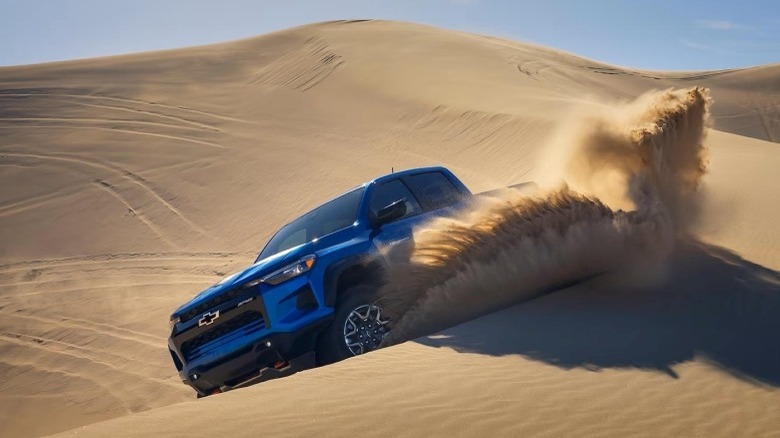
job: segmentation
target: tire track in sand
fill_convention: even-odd
[[[274,86],[282,86],[303,92],[312,88],[326,79],[338,68],[346,62],[344,58],[333,51],[327,43],[320,38],[312,37],[301,44],[296,48],[286,53],[266,66],[250,78],[248,84],[255,84],[259,83]]]
[[[0,217],[16,214],[45,205],[49,203],[81,192],[82,188],[79,187],[68,190],[61,190],[35,196],[3,205],[0,205]],[[169,164],[145,169],[146,172],[157,172],[163,170],[169,170],[184,166],[192,165],[196,163],[211,160],[208,158],[201,158],[184,162]],[[0,165],[11,164],[0,162]]]
[[[11,125],[0,125],[0,129],[29,128],[52,129],[60,129],[64,128],[71,129],[83,129],[100,130],[130,134],[142,135],[168,139],[185,142],[199,144],[223,150],[229,149],[226,147],[216,143],[186,137],[141,131],[111,127],[92,126],[72,125],[62,124],[64,125],[47,125],[31,124],[27,125],[21,124],[15,124]]]
[[[35,268],[41,269],[91,264],[96,262],[109,263],[131,261],[140,261],[144,262],[153,261],[208,261],[222,259],[232,260],[231,257],[255,255],[254,253],[222,252],[197,252],[175,251],[173,252],[143,252],[133,253],[99,254],[48,259],[39,259],[14,262],[0,265],[0,271],[10,272]]]
[[[44,295],[67,294],[74,292],[79,292],[103,289],[115,289],[116,286],[107,285],[95,285],[74,287],[62,288],[58,288],[55,290],[48,290],[26,293],[16,293],[13,298],[27,298]],[[203,286],[204,282],[202,281],[179,281],[163,282],[159,281],[139,283],[131,283],[123,284],[122,287],[130,289],[133,288],[152,287],[163,286],[177,286],[188,285]],[[149,297],[143,299],[150,300],[158,297]]]
[[[19,312],[11,313],[0,309],[0,314],[5,314],[4,318],[15,318],[26,319],[54,326],[86,331],[109,336],[124,340],[139,343],[156,348],[160,346],[161,338],[148,333],[140,332],[110,324],[77,318],[63,316],[59,318],[52,318],[39,315],[25,314]]]
[[[206,130],[218,132],[222,130],[210,124],[186,118],[163,113],[154,111],[129,107],[96,103],[89,103],[81,101],[78,99],[67,98],[67,95],[60,98],[54,97],[54,95],[39,95],[45,97],[47,101],[55,101],[83,107],[92,108],[103,110],[116,111],[147,116],[178,122],[183,125],[188,125],[197,127]],[[0,94],[0,98],[8,95]]]
[[[74,344],[43,337],[5,331],[0,333],[0,339],[20,346],[43,350],[48,353],[71,357],[77,359],[86,361],[106,368],[112,371],[132,376],[140,379],[153,381],[159,384],[164,384],[173,387],[180,387],[176,383],[163,379],[139,373],[125,369],[126,363],[133,360],[122,355],[106,351],[98,351]],[[112,363],[108,357],[115,357],[119,359],[119,363]],[[102,359],[99,355],[103,355]]]
[[[28,198],[5,205],[0,206],[0,217],[8,216],[19,213],[45,205],[51,202],[63,199],[81,192],[81,189],[72,189],[65,191],[56,191]]]
[[[160,229],[141,212],[136,210],[129,202],[124,199],[112,185],[102,180],[96,180],[94,184],[97,187],[108,193],[113,197],[118,200],[132,212],[134,217],[138,218],[142,222],[156,234],[163,241],[170,246],[176,249],[181,249],[181,247],[169,239],[161,229]]]
[[[215,119],[247,123],[254,123],[251,121],[232,117],[184,106],[168,104],[160,102],[148,101],[117,96],[111,96],[91,94],[81,94],[73,92],[73,90],[65,88],[66,92],[63,93],[51,92],[59,89],[50,89],[44,88],[42,92],[34,92],[39,89],[8,89],[0,90],[0,97],[34,97],[43,96],[64,97],[77,99],[100,100],[143,105],[202,115]]]
[[[145,178],[111,162],[107,162],[84,158],[80,155],[68,156],[53,154],[35,154],[11,152],[5,152],[1,154],[7,156],[45,160],[51,160],[67,162],[107,170],[121,177],[129,180],[133,183],[140,187],[172,213],[194,230],[205,237],[212,238],[205,230],[194,223],[153,189]],[[119,199],[132,210],[135,210],[115,190],[111,190],[112,195],[119,196]],[[107,187],[101,183],[101,188],[105,190]],[[181,248],[174,244],[175,249],[181,249]]]
[[[119,124],[140,125],[153,127],[188,130],[197,131],[202,131],[203,128],[165,123],[141,120],[124,119],[77,117],[0,117],[0,122],[11,122],[12,126],[23,125],[17,122],[62,122],[66,124],[65,126],[70,127],[69,123],[76,122],[106,124]]]

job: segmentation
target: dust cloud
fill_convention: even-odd
[[[706,169],[706,152],[703,144],[709,119],[710,96],[705,88],[649,92],[629,103],[588,110],[562,126],[549,149],[552,164],[544,174],[556,187],[531,196],[511,190],[502,191],[500,195],[478,197],[456,217],[438,219],[415,231],[415,247],[409,263],[393,265],[379,299],[387,315],[395,321],[393,331],[385,340],[385,344],[392,344],[424,335],[585,279],[605,273],[657,273],[679,239],[687,234],[696,215],[697,192]]]

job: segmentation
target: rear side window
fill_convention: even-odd
[[[370,202],[370,210],[373,218],[377,215],[378,211],[394,202],[400,200],[404,200],[407,210],[405,217],[409,217],[421,213],[422,209],[414,196],[404,183],[398,179],[382,184],[377,187],[374,192]]]
[[[459,191],[445,175],[440,172],[429,172],[411,176],[412,181],[420,190],[431,205],[431,209],[437,209],[451,205],[461,199],[462,195]]]

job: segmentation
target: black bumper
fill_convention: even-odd
[[[189,369],[186,375],[181,376],[184,383],[192,387],[200,395],[208,395],[217,390],[225,391],[293,374],[298,371],[315,367],[316,362],[314,353],[317,335],[331,320],[327,319],[307,328],[302,332],[272,334],[247,347],[232,353],[210,364]]]

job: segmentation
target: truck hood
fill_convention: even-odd
[[[178,308],[173,312],[172,317],[176,317],[201,303],[226,291],[234,288],[254,279],[264,276],[303,256],[314,252],[317,241],[313,241],[297,246],[273,255],[257,262],[243,270],[227,276],[218,282],[201,292],[189,301]]]

